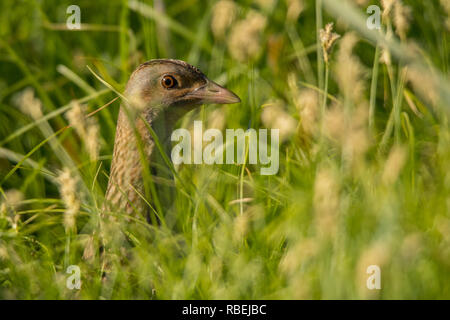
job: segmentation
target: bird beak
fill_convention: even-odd
[[[241,102],[240,98],[235,94],[229,90],[208,79],[206,85],[202,86],[187,94],[188,97],[196,100],[203,104],[228,104],[237,103]]]

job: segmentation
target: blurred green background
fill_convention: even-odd
[[[0,299],[401,299],[450,299],[450,133],[448,119],[450,109],[449,62],[450,1],[355,1],[322,0],[170,1],[0,1]],[[175,200],[172,208],[160,208],[161,226],[148,225],[143,218],[122,222],[121,227],[132,243],[126,254],[117,249],[118,262],[112,266],[113,282],[103,283],[101,259],[89,262],[82,259],[83,249],[96,228],[110,165],[119,100],[84,121],[80,116],[100,108],[118,96],[94,76],[94,72],[121,93],[131,72],[141,63],[154,58],[177,58],[199,67],[210,78],[238,93],[243,103],[229,106],[204,106],[183,118],[179,125],[190,129],[194,120],[202,120],[209,128],[280,128],[280,170],[275,176],[261,176],[258,165],[188,165],[178,168],[181,180],[174,183]],[[67,8],[75,3],[81,9],[81,30],[66,30]],[[380,7],[381,30],[368,30],[366,8],[373,3]],[[66,285],[68,265],[81,267],[81,290],[70,290]],[[381,289],[369,290],[366,285],[369,265],[379,265],[381,272]],[[333,31],[324,26],[333,21]]]

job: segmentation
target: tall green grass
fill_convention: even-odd
[[[2,1],[0,6],[0,298],[6,299],[322,299],[449,299],[450,295],[450,170],[448,15],[438,1],[401,1],[411,9],[406,40],[396,34],[395,9],[383,19],[382,30],[368,30],[365,23],[367,6],[379,1],[344,2],[335,0],[297,1],[305,7],[296,17],[292,1],[237,1],[234,20],[224,35],[213,32],[215,1],[79,1],[83,31],[65,31],[66,9],[73,1]],[[127,235],[128,240],[112,248],[113,262],[107,282],[102,281],[102,264],[97,253],[95,260],[82,260],[84,248],[98,228],[112,152],[119,99],[93,115],[99,126],[100,156],[90,157],[86,142],[73,128],[68,128],[67,112],[74,107],[74,101],[87,105],[86,113],[96,110],[118,96],[135,66],[147,60],[165,57],[186,60],[238,94],[243,103],[227,106],[204,106],[182,118],[179,125],[190,129],[194,120],[203,120],[208,128],[281,128],[280,169],[275,176],[261,176],[258,165],[186,165],[176,168],[176,178],[166,183],[173,189],[174,200],[171,206],[154,207],[161,220],[160,225],[148,224],[143,217],[126,218],[122,212],[111,213],[119,222],[109,231]],[[328,65],[323,60],[319,29],[334,21],[334,31],[341,35],[332,50]],[[265,21],[242,40],[233,36],[236,27],[254,14]],[[28,87],[36,94],[33,106],[42,104],[42,115],[34,116],[16,101]],[[370,290],[366,288],[367,266],[378,265],[381,269],[381,290]],[[68,265],[80,266],[82,286],[79,291],[66,288]],[[61,172],[67,167],[75,184],[69,194],[61,186]],[[238,40],[256,41],[257,51],[249,53],[235,47]],[[70,200],[79,204],[73,227],[68,223]],[[145,182],[158,189],[158,178]]]

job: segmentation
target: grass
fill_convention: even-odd
[[[361,1],[361,7],[335,0],[303,1],[304,9],[297,17],[290,1],[236,1],[235,20],[222,36],[218,19],[227,15],[214,15],[214,1],[163,2],[159,1],[78,1],[84,31],[65,31],[66,8],[74,2],[24,0],[14,4],[2,1],[0,8],[0,299],[385,299],[450,299],[450,166],[448,17],[439,2],[403,1],[411,10],[405,38],[399,37],[395,10],[383,19],[382,30],[367,30],[365,8],[376,1]],[[176,169],[174,182],[169,182],[175,198],[170,206],[157,198],[160,184],[148,175],[145,183],[161,225],[148,224],[141,216],[126,220],[122,212],[113,212],[120,223],[109,231],[129,237],[125,249],[120,241],[114,242],[110,282],[101,282],[102,266],[98,256],[92,261],[82,260],[83,250],[100,223],[100,211],[108,177],[120,98],[90,117],[98,127],[99,156],[90,156],[87,143],[75,129],[68,128],[67,112],[73,108],[73,100],[85,105],[87,115],[120,95],[131,72],[140,62],[163,57],[183,59],[199,67],[205,74],[239,94],[243,103],[229,106],[204,106],[182,118],[179,125],[190,129],[194,119],[216,128],[280,128],[283,138],[280,147],[280,170],[275,176],[262,176],[258,165],[185,165]],[[341,35],[331,52],[330,61],[324,65],[318,28],[334,21],[334,31]],[[367,290],[368,266],[379,265],[381,272],[381,290]],[[77,264],[81,272],[81,290],[67,289],[68,266]],[[29,87],[35,95],[34,100],[16,100]],[[69,168],[71,178],[60,185],[63,168]],[[242,19],[248,19],[241,31],[236,32]],[[41,104],[42,116],[34,113]],[[293,120],[295,128],[286,125]]]

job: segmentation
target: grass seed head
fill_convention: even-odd
[[[42,104],[39,99],[35,97],[34,90],[29,87],[22,91],[17,95],[13,98],[14,102],[19,108],[21,112],[29,116],[33,119],[36,120],[40,119],[43,115],[42,108]]]
[[[261,50],[261,35],[265,28],[267,21],[266,17],[254,10],[251,10],[247,15],[245,19],[238,22],[233,26],[228,42],[228,47],[233,58],[239,61],[243,62],[257,58]]]
[[[406,161],[407,152],[406,148],[402,146],[394,145],[391,150],[386,161],[383,172],[382,176],[382,180],[385,185],[392,185],[397,179]]]
[[[267,127],[273,129],[279,129],[280,141],[285,141],[294,134],[297,126],[297,121],[290,115],[284,110],[284,106],[282,102],[278,100],[274,101],[270,101],[264,104],[263,110],[261,116],[262,123]]]
[[[255,3],[262,9],[266,11],[271,11],[276,2],[275,0],[254,0]]]
[[[286,15],[287,21],[292,22],[296,22],[298,18],[305,8],[305,5],[303,0],[288,0],[287,3],[287,11]]]
[[[364,95],[366,73],[364,67],[357,56],[353,55],[352,51],[358,40],[358,39],[354,33],[347,33],[342,39],[340,43],[340,49],[337,57],[336,76],[338,84],[344,94],[344,96],[349,98],[356,103],[360,102]]]
[[[86,118],[87,111],[87,107],[78,103],[79,102],[73,102],[72,108],[66,113],[66,117],[68,120],[70,125],[74,128],[78,135],[84,143],[91,160],[95,160],[98,158],[99,146],[99,127],[97,122],[95,118]]]
[[[324,61],[328,64],[331,55],[332,49],[335,43],[340,37],[340,35],[331,31],[333,31],[333,23],[328,23],[325,27],[325,28],[320,30],[320,40],[322,48]]]
[[[442,7],[446,13],[446,16],[445,25],[448,31],[449,30],[450,32],[450,0],[440,0],[440,3]]]
[[[397,0],[381,0],[381,2],[383,9],[382,16],[383,20],[384,20],[390,17],[389,16],[394,5],[396,1]]]
[[[409,22],[411,19],[411,11],[410,7],[403,5],[401,1],[397,0],[395,3],[394,8],[394,16],[393,20],[396,30],[397,35],[399,36],[402,41],[406,41],[406,35],[410,27],[410,23]]]
[[[313,201],[315,216],[315,222],[318,233],[320,237],[332,237],[336,234],[337,228],[337,219],[339,208],[340,199],[339,198],[339,189],[338,176],[332,168],[320,168],[315,178],[314,189],[314,196]]]
[[[439,94],[437,80],[430,72],[426,71],[418,67],[414,66],[407,70],[407,79],[412,86],[415,92],[416,92],[433,106],[437,105],[440,99],[440,94]]]
[[[222,39],[225,35],[227,31],[232,24],[235,19],[237,11],[237,6],[233,1],[227,0],[221,0],[214,5],[212,13],[211,28],[213,34],[216,39]]]
[[[221,131],[225,129],[226,121],[226,116],[225,112],[223,108],[218,108],[214,110],[213,110],[208,117],[208,128],[210,128],[217,129]]]
[[[73,230],[75,226],[76,216],[80,209],[80,202],[77,196],[77,181],[72,175],[68,168],[64,168],[57,178],[59,185],[59,189],[62,200],[66,208],[66,211],[64,215],[64,220],[63,222],[66,230]]]
[[[93,161],[97,160],[100,148],[99,139],[99,134],[100,129],[98,124],[93,117],[88,122],[86,137],[85,144],[87,151],[90,157]]]
[[[380,290],[369,290],[367,287],[367,280],[370,275],[366,272],[368,267],[374,265],[380,267],[381,271],[383,272],[385,266],[389,263],[391,255],[391,247],[387,239],[383,239],[385,240],[380,240],[376,243],[370,246],[361,253],[357,265],[356,276],[355,281],[360,295],[366,299],[371,298],[375,298],[380,292]],[[383,288],[383,280],[380,286]],[[383,273],[382,275],[382,280],[383,278]]]

